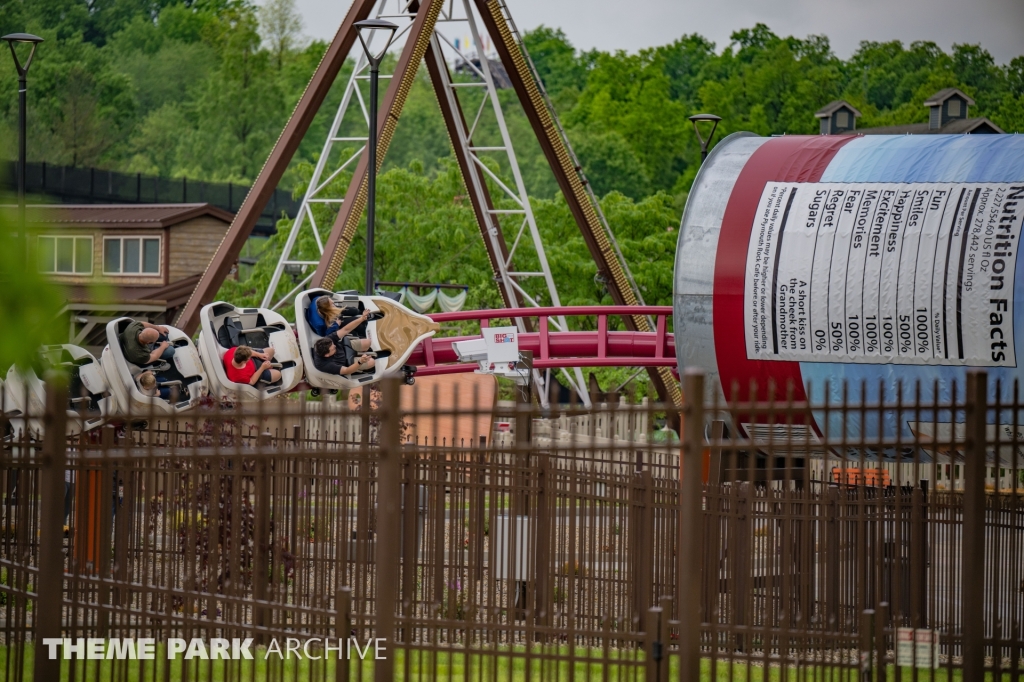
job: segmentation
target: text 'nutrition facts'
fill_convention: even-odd
[[[794,361],[1015,366],[1013,319],[1014,278],[1024,207],[1024,183],[768,183],[761,197],[748,246],[744,297],[747,358]]]

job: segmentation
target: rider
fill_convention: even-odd
[[[337,321],[343,311],[336,307],[333,303],[330,296],[326,295],[321,295],[314,300],[315,316],[310,317],[310,321],[314,332],[321,336],[326,336],[333,332],[338,331],[340,325]]]
[[[353,337],[350,333],[364,323],[371,313],[367,309],[357,318],[338,330],[316,341],[314,345],[313,361],[317,370],[327,374],[345,375],[372,369],[375,365],[374,359],[364,353],[370,350],[370,340]]]
[[[314,298],[314,309],[316,314],[308,317],[314,332],[319,336],[327,336],[331,333],[339,330],[342,325],[346,325],[359,315],[358,310],[354,307],[339,308],[330,296],[324,295]],[[361,323],[360,328],[354,329],[354,334],[361,338],[366,336],[365,325]]]
[[[160,360],[170,361],[175,351],[174,346],[169,343],[168,336],[168,327],[160,325],[154,325],[145,321],[133,320],[120,335],[121,343],[126,361],[139,366],[144,366]]]
[[[137,382],[142,393],[151,397],[159,397],[165,401],[176,402],[178,397],[179,390],[177,385],[167,386],[159,386],[158,383],[163,381],[165,377],[159,377],[152,372],[147,370],[137,377]]]
[[[237,346],[228,350],[223,357],[226,372],[228,380],[235,383],[246,384],[253,386],[261,380],[267,383],[272,383],[281,379],[281,371],[272,368],[271,363],[274,353],[273,347],[261,351],[245,346]],[[256,358],[263,361],[257,366]]]

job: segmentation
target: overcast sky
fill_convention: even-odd
[[[763,22],[779,35],[827,34],[837,55],[847,59],[862,40],[932,40],[948,51],[953,43],[981,43],[1001,65],[1024,52],[1024,0],[704,0],[506,0],[512,15],[520,30],[529,30],[542,24],[562,29],[577,48],[633,51],[670,42],[684,34],[698,32],[715,42],[719,50],[728,45],[730,32]],[[347,0],[296,0],[309,37],[330,40],[351,3]]]

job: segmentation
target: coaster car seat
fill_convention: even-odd
[[[63,370],[69,377],[69,395],[67,413],[67,435],[74,435],[97,428],[117,412],[117,403],[108,386],[105,375],[99,363],[91,353],[82,347],[70,344],[45,346],[40,349],[41,367]],[[25,415],[33,415],[27,424],[33,437],[41,437],[43,412],[45,408],[45,385],[33,368],[22,369],[12,366],[8,372],[7,389],[9,406]]]
[[[134,320],[125,316],[109,322],[106,328],[107,344],[101,355],[100,363],[105,373],[108,385],[116,399],[120,415],[126,417],[143,418],[151,414],[155,416],[170,416],[192,410],[208,392],[208,377],[195,345],[183,331],[168,325],[168,339],[175,349],[171,364],[162,361],[144,366],[133,365],[125,358],[119,335]],[[157,373],[171,369],[173,364],[173,371],[180,377],[180,389],[175,403],[171,402],[160,397],[147,395],[140,390],[135,378],[144,371],[151,370]]]
[[[323,289],[312,289],[298,293],[295,300],[295,315],[298,340],[306,370],[307,383],[317,388],[330,389],[353,389],[389,376],[402,375],[410,376],[414,369],[406,366],[405,362],[419,343],[439,331],[439,325],[426,316],[414,312],[384,296],[361,296],[354,292],[333,292]],[[322,335],[317,333],[309,321],[308,312],[317,298],[324,295],[332,297],[336,306],[358,314],[368,309],[373,315],[354,332],[354,336],[367,338],[370,342],[370,349],[367,353],[375,358],[375,365],[371,371],[343,375],[329,374],[317,370],[313,362],[313,346]],[[357,315],[345,315],[340,322],[342,326]],[[360,334],[360,328],[365,328],[365,334]]]
[[[213,394],[221,398],[249,400],[262,400],[291,391],[303,378],[303,362],[293,329],[283,316],[267,308],[241,308],[225,302],[215,302],[204,307],[200,312],[201,328],[199,339],[202,360],[206,366]],[[228,379],[223,359],[228,350],[238,345],[246,345],[258,350],[274,348],[272,367],[281,371],[281,379],[272,383],[258,382],[255,386],[233,382]]]

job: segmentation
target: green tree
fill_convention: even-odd
[[[653,51],[645,51],[638,54],[599,55],[576,107],[565,115],[565,123],[572,128],[582,128],[597,132],[616,132],[627,141],[646,170],[652,189],[671,189],[680,173],[684,171],[687,164],[683,156],[684,140],[689,134],[686,107],[671,97],[671,82],[664,72],[661,58]],[[581,161],[587,169],[587,159],[581,156]]]
[[[583,160],[585,173],[595,193],[601,196],[615,190],[636,200],[648,195],[651,182],[647,169],[633,148],[622,135],[614,130],[603,132],[590,132],[581,125],[570,130],[569,137],[576,153]]]
[[[302,43],[302,21],[295,5],[295,0],[265,0],[264,4],[259,8],[259,15],[260,33],[272,54],[278,70],[282,69],[286,56]]]
[[[571,108],[578,94],[586,85],[588,66],[587,59],[578,57],[576,51],[561,29],[553,29],[542,25],[526,33],[523,38],[526,48],[549,95],[553,97],[559,108]]]
[[[0,328],[0,371],[5,372],[13,364],[27,366],[35,363],[39,347],[45,344],[58,343],[66,335],[67,323],[57,318],[64,301],[63,292],[37,270],[37,262],[24,238],[24,231],[18,229],[18,215],[6,200],[7,206],[0,206],[0,310],[3,310],[4,320]]]

